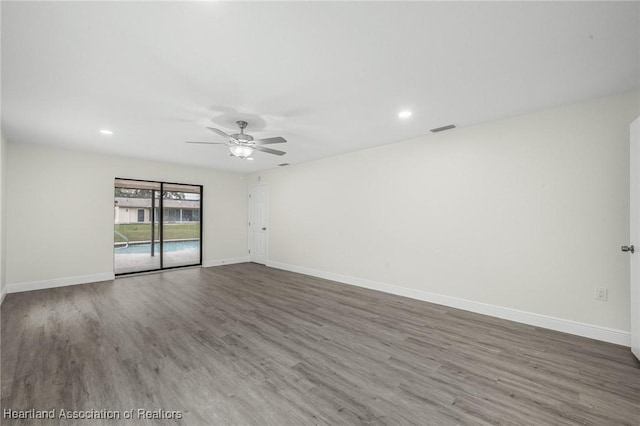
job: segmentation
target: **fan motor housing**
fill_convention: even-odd
[[[253,141],[254,138],[252,136],[242,133],[240,134],[232,134],[231,136],[235,139],[241,142],[248,142]]]

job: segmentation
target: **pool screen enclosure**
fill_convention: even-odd
[[[196,185],[116,178],[114,188],[114,270],[116,275],[144,272],[187,266],[202,265],[202,185]]]

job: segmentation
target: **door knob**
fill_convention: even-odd
[[[621,250],[624,252],[628,252],[633,253],[635,252],[634,245],[629,245],[631,246],[621,246]]]

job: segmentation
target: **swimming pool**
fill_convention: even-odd
[[[163,247],[164,252],[171,252],[194,249],[200,249],[200,240],[189,240],[187,241],[172,241],[164,242]],[[127,247],[115,247],[115,253],[118,254],[150,253],[151,247],[151,243],[144,243],[142,244],[131,244]],[[159,253],[160,249],[160,244],[155,242],[155,253]]]

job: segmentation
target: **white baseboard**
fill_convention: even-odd
[[[82,284],[113,280],[115,277],[113,272],[109,272],[107,273],[102,273],[89,275],[68,277],[55,279],[29,282],[10,284],[6,286],[6,293],[12,293],[36,290]]]
[[[6,287],[0,292],[0,306],[4,300],[5,297],[7,292]]]
[[[113,280],[116,275],[112,272],[108,273],[104,273],[81,276],[68,277],[55,279],[29,282],[11,284],[7,285],[1,296],[3,300],[5,293],[12,293],[36,290],[74,285]],[[217,266],[229,264],[249,262],[248,256],[242,257],[213,260],[203,262],[203,267]]]
[[[267,266],[280,269],[366,288],[446,306],[517,322],[533,326],[567,333],[629,347],[631,343],[631,336],[629,332],[560,318],[513,309],[464,299],[370,280],[317,270],[309,268],[277,262],[268,261]]]
[[[249,256],[245,256],[241,257],[222,259],[218,259],[203,261],[202,267],[209,267],[225,265],[231,264],[244,263],[249,262]]]

